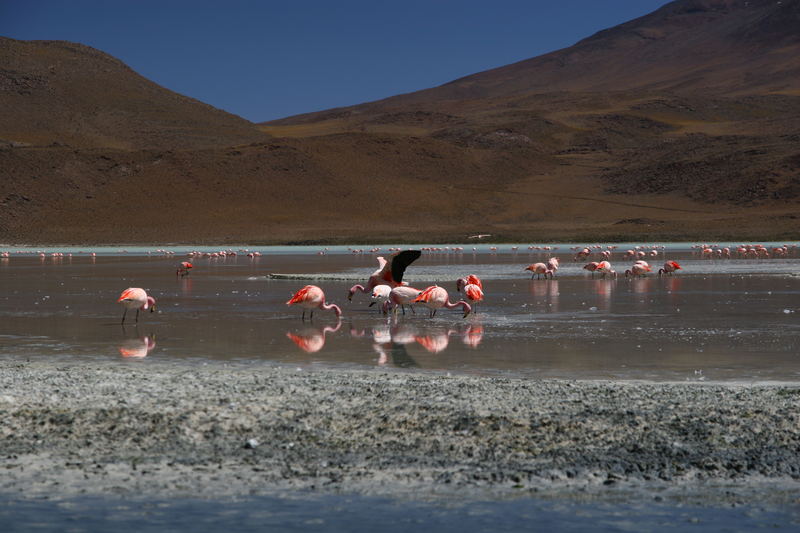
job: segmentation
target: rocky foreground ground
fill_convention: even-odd
[[[394,372],[275,367],[261,364],[240,365],[138,362],[131,364],[3,361],[0,368],[0,491],[30,495],[117,494],[218,497],[294,488],[390,494],[420,490],[439,492],[467,488],[509,493],[588,490],[604,491],[614,488],[715,487],[780,486],[783,494],[800,495],[800,386],[545,381]]]

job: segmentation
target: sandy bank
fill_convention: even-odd
[[[36,494],[108,493],[210,496],[245,494],[285,487],[392,493],[423,487],[434,491],[460,487],[477,487],[509,492],[573,489],[577,487],[648,487],[781,481],[783,487],[796,492],[800,473],[800,387],[547,381],[414,374],[401,372],[310,370],[252,364],[244,366],[168,364],[144,361],[129,363],[0,362],[0,490]]]

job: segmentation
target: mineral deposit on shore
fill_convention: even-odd
[[[388,494],[473,488],[507,494],[530,492],[659,488],[681,486],[740,486],[780,482],[782,490],[797,494],[800,476],[800,386],[766,385],[538,380],[373,370],[340,370],[311,367],[299,368],[258,364],[130,362],[51,362],[6,360],[0,364],[0,466],[0,491],[33,494],[137,494],[216,497],[294,488]]]

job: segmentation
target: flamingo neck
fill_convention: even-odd
[[[368,291],[363,285],[357,284],[352,287],[351,287],[349,291],[351,296],[357,292],[367,293]]]
[[[458,301],[453,303],[448,301],[444,303],[444,307],[448,309],[453,309],[457,307],[462,307],[465,313],[468,314],[471,310],[471,306],[467,302],[463,300]]]
[[[152,297],[148,296],[146,301],[142,308],[144,310],[146,310],[151,307],[155,305],[155,299]]]
[[[333,304],[328,304],[324,303],[322,304],[321,304],[320,308],[324,310],[333,310],[337,317],[337,318],[341,316],[342,312],[340,308],[337,305]]]

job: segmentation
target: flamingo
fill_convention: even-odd
[[[139,310],[147,310],[149,309],[151,313],[155,310],[156,302],[154,298],[147,295],[146,290],[139,288],[129,288],[122,292],[118,300],[125,308],[121,322],[123,325],[126,317],[127,310],[132,309],[136,309],[136,315],[135,322],[138,322]]]
[[[412,304],[423,291],[409,286],[401,285],[403,286],[394,287],[389,294],[389,302],[394,306],[395,310],[399,306],[405,315],[405,310],[404,306]],[[412,313],[415,313],[412,305],[411,307]]]
[[[635,277],[638,276],[644,276],[648,272],[652,271],[651,267],[644,261],[638,261],[632,265],[631,269],[626,270],[625,273],[626,278],[629,276]]]
[[[558,257],[553,257],[549,258],[546,264],[548,269],[552,271],[551,276],[558,270],[559,266],[559,261]]]
[[[535,276],[537,276],[537,279],[540,279],[542,274],[547,278],[548,273],[552,276],[553,271],[549,269],[545,263],[534,263],[525,268],[526,271],[531,271],[532,273],[531,280]]]
[[[476,312],[476,307],[477,303],[483,301],[484,295],[482,288],[479,285],[470,283],[464,287],[464,292],[466,299],[472,308],[473,312]]]
[[[456,281],[456,287],[458,292],[460,292],[464,289],[466,285],[473,284],[477,286],[482,289],[482,282],[479,277],[473,274],[468,275],[468,276],[460,278]]]
[[[583,266],[582,268],[592,273],[592,279],[594,276],[594,272],[598,269],[599,263],[597,262],[590,262]]]
[[[298,305],[303,308],[302,320],[305,321],[305,313],[307,309],[311,311],[311,320],[313,320],[313,309],[318,308],[325,310],[333,310],[336,315],[337,319],[342,315],[341,309],[336,304],[326,304],[324,292],[319,287],[312,285],[306,285],[292,296],[286,303],[288,305]]]
[[[359,291],[365,293],[369,293],[377,284],[386,284],[391,287],[395,287],[401,285],[403,276],[406,269],[410,264],[420,257],[422,251],[418,250],[405,250],[391,255],[389,262],[383,257],[377,257],[378,267],[371,275],[368,280],[366,286],[358,284],[350,288],[348,296],[348,300],[352,300],[355,293]]]
[[[449,309],[453,309],[460,306],[464,309],[464,318],[471,312],[471,305],[462,299],[454,303],[449,302],[449,296],[447,292],[444,288],[435,285],[424,289],[420,295],[413,301],[421,303],[430,309],[430,317],[432,318],[438,309],[443,307]]]
[[[176,271],[176,275],[183,277],[189,274],[189,272],[193,267],[192,263],[188,262],[189,261],[184,261],[179,264]]]
[[[671,274],[677,270],[681,270],[682,268],[677,262],[673,261],[665,261],[663,268],[659,269],[658,274],[660,277],[664,274]]]
[[[381,311],[386,315],[391,289],[390,285],[381,284],[375,286],[371,295],[372,301],[369,305],[370,307],[376,304],[376,303],[380,304]]]
[[[574,260],[577,261],[581,259],[584,259],[590,255],[591,255],[591,250],[588,248],[583,248],[583,249],[576,253],[575,257],[574,255]]]
[[[617,277],[617,273],[615,270],[611,269],[611,265],[609,261],[604,260],[598,263],[595,270],[601,273],[603,278],[605,278],[607,274]]]

